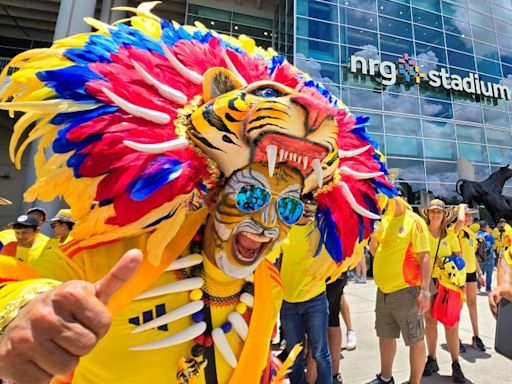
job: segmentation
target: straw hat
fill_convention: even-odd
[[[74,221],[71,217],[71,210],[69,209],[62,209],[60,210],[59,210],[55,217],[54,217],[49,221],[52,222],[58,221],[60,222],[64,222],[75,223],[75,219]]]
[[[453,209],[449,208],[446,207],[444,202],[442,200],[438,199],[434,199],[428,204],[430,205],[426,208],[420,208],[420,212],[421,214],[424,218],[428,218],[428,211],[431,210],[438,209],[436,210],[441,210],[445,212],[445,218],[447,223],[451,222],[455,217],[456,213]]]

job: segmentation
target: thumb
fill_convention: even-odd
[[[114,294],[134,275],[142,262],[143,256],[141,251],[137,249],[133,249],[126,252],[112,269],[101,279],[95,283],[95,295],[102,303],[106,305]]]

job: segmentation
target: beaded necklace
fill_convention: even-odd
[[[234,331],[244,343],[247,336],[254,299],[253,294],[254,288],[252,274],[244,280],[237,280],[226,282],[217,281],[211,276],[207,276],[204,269],[204,255],[200,254],[202,239],[199,235],[193,241],[189,249],[195,253],[180,258],[170,265],[166,271],[174,273],[177,281],[146,291],[136,299],[142,299],[171,293],[188,291],[191,302],[132,330],[133,333],[144,331],[155,327],[187,316],[191,317],[193,325],[183,331],[162,340],[131,348],[131,350],[144,350],[168,347],[192,340],[193,344],[188,358],[183,357],[178,361],[177,383],[182,384],[192,383],[204,370],[208,383],[216,383],[215,358],[214,347],[231,368],[237,367],[237,359],[232,350],[226,335]],[[236,307],[219,327],[213,327],[210,308],[234,306]]]

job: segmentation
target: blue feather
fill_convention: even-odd
[[[398,192],[394,187],[392,188],[378,180],[372,179],[370,181],[379,192],[383,193],[388,197],[392,198],[393,197],[398,196]]]
[[[144,200],[163,186],[175,179],[181,174],[184,164],[180,161],[176,159],[167,157],[159,157],[151,162],[141,176],[132,182],[130,196],[133,200],[138,201]]]
[[[177,207],[175,210],[170,212],[164,216],[160,218],[145,226],[144,228],[149,228],[153,227],[170,218],[174,216],[177,210]]]
[[[317,208],[316,217],[317,221],[321,236],[320,235],[321,242],[325,247],[328,252],[335,262],[340,263],[343,259],[343,254],[341,240],[337,232],[336,224],[333,219],[330,211],[328,207]]]
[[[99,62],[105,62],[109,63],[112,62],[111,58],[111,54],[116,52],[118,50],[119,46],[109,37],[101,35],[91,35],[88,41],[82,48],[71,48],[65,51],[64,56],[78,64],[86,65],[90,63]]]
[[[52,124],[57,125],[61,125],[70,124],[65,128],[66,132],[67,132],[76,127],[103,115],[107,115],[119,110],[119,107],[110,105],[102,105],[98,107],[90,110],[73,112],[61,113],[55,116],[50,122]],[[62,132],[62,128],[61,130],[58,132]]]
[[[116,29],[110,29],[112,39],[115,43],[121,46],[129,48],[134,47],[146,51],[155,52],[159,53],[163,55],[163,51],[158,41],[145,34],[141,31],[129,27],[128,25],[118,24]]]
[[[43,71],[39,71],[36,75],[40,81],[44,82],[47,87],[53,88],[61,98],[70,99],[78,101],[97,101],[97,99],[90,95],[85,89],[86,84],[90,81],[97,80],[104,80],[103,76],[100,75],[91,70],[87,66],[77,65],[73,65],[62,69]]]

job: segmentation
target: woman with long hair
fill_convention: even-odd
[[[431,265],[433,266],[432,273],[432,278],[435,282],[440,276],[442,262],[445,257],[461,255],[461,248],[457,237],[453,229],[448,227],[451,218],[454,213],[451,209],[446,208],[444,202],[438,199],[435,199],[430,202],[429,207],[420,210],[427,223],[429,231]],[[426,325],[425,330],[428,353],[427,361],[424,369],[423,376],[430,376],[439,371],[439,367],[436,358],[437,341],[438,335],[437,329],[438,321],[432,317],[432,308],[434,301],[435,295],[432,295],[430,308],[425,314],[425,319]],[[458,323],[451,327],[445,326],[446,341],[452,360],[452,378],[455,383],[467,383],[459,363],[459,346]],[[463,222],[463,213],[465,210],[465,205],[461,205],[457,222]]]

